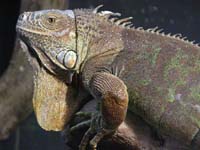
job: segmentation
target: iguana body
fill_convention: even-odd
[[[165,35],[154,29],[145,30],[141,29],[129,28],[129,18],[120,20],[112,17],[120,14],[107,11],[97,12],[97,9],[93,10],[83,9],[72,10],[65,11],[53,10],[42,11],[30,13],[24,13],[19,19],[17,29],[24,41],[35,50],[43,65],[46,69],[56,76],[62,72],[66,72],[69,84],[72,80],[72,74],[79,74],[79,81],[83,86],[93,97],[101,102],[100,113],[95,115],[92,120],[91,127],[85,135],[81,143],[80,149],[85,149],[90,134],[97,133],[89,143],[95,149],[98,142],[103,136],[116,130],[117,128],[125,118],[129,95],[129,110],[139,115],[161,133],[168,136],[183,140],[188,145],[196,146],[200,144],[200,134],[199,130],[200,124],[200,55],[200,47],[175,36]],[[99,118],[101,123],[97,124]],[[95,126],[95,129],[91,128]]]

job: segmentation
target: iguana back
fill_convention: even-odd
[[[129,99],[129,110],[139,115],[162,134],[168,136],[184,141],[189,145],[192,143],[197,142],[199,134],[200,122],[200,47],[186,40],[179,35],[168,35],[161,33],[157,28],[153,29],[144,30],[140,28],[129,28],[125,26],[126,22],[124,22],[119,25],[120,20],[111,21],[109,28],[103,27],[107,36],[101,44],[102,48],[97,44],[90,50],[96,52],[100,49],[107,53],[100,54],[88,60],[85,65],[83,72],[86,72],[84,76],[89,76],[97,67],[114,74],[124,81],[128,89]],[[107,46],[116,47],[115,51],[106,51]],[[97,28],[98,32],[102,30],[102,28]]]

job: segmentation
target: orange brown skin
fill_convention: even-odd
[[[108,126],[109,124],[108,128],[117,128],[124,120],[126,116],[126,112],[128,105],[128,97],[125,97],[124,99],[115,95],[111,92],[109,92],[104,95],[103,94],[103,98],[101,106],[101,111],[103,118],[103,119]],[[119,111],[116,111],[117,110]]]

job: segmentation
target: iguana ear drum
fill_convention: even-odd
[[[77,57],[76,53],[74,51],[70,50],[71,51],[62,51],[59,53],[58,54],[56,58],[57,58],[58,62],[59,62],[65,66],[66,68],[70,69],[74,68],[75,64],[76,66]]]
[[[69,51],[65,54],[64,61],[64,65],[68,68],[74,68],[75,65],[77,60],[77,56],[75,52],[73,51]]]

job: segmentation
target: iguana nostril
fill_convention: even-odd
[[[27,15],[28,14],[24,13],[22,15],[22,20],[26,20],[27,19]]]
[[[19,16],[19,19],[22,21],[28,20],[27,19],[30,14],[30,12],[25,12]]]
[[[24,13],[19,16],[19,20],[22,21],[24,17]]]

